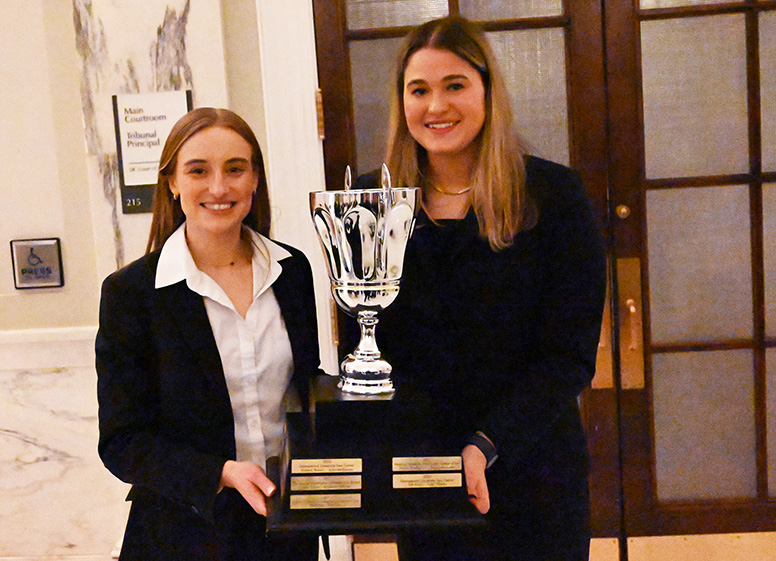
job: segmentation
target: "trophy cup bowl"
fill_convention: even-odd
[[[344,392],[366,395],[387,394],[394,391],[390,375],[392,367],[381,355],[375,340],[375,330],[379,312],[391,304],[398,294],[402,275],[405,248],[414,226],[415,214],[419,206],[420,188],[395,188],[385,187],[374,189],[351,189],[314,192],[310,194],[311,215],[326,258],[333,297],[342,310],[357,318],[361,332],[358,346],[340,364],[340,389]]]

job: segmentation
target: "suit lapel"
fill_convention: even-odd
[[[304,299],[300,297],[300,287],[297,282],[298,278],[293,259],[289,257],[281,261],[283,271],[273,285],[273,290],[284,320],[291,345],[294,359],[295,371],[293,382],[296,386],[304,410],[309,407],[309,380],[304,376],[299,376],[300,372],[306,372],[308,366],[311,349],[305,346],[314,345],[317,354],[317,340],[313,343],[307,333],[308,326],[304,325],[303,319],[305,312],[302,308],[305,304]]]
[[[189,289],[184,281],[159,289],[159,299],[164,307],[166,315],[170,320],[171,326],[179,331],[181,338],[191,350],[194,360],[217,387],[222,385],[225,392],[226,390],[223,368],[218,350],[207,315],[202,297]]]

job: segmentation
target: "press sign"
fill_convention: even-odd
[[[64,281],[60,243],[59,238],[45,238],[41,239],[11,240],[11,246],[12,260],[13,264],[15,288],[20,289],[35,288],[60,287],[64,285]]]

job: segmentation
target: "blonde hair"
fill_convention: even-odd
[[[270,211],[268,189],[262,154],[259,144],[250,126],[238,114],[226,109],[203,107],[192,110],[178,120],[169,133],[162,151],[152,209],[152,221],[146,253],[162,247],[166,241],[185,219],[179,200],[175,199],[169,187],[170,177],[175,173],[178,153],[187,140],[198,132],[210,127],[221,127],[233,130],[249,143],[252,150],[252,166],[258,177],[257,189],[254,193],[251,209],[243,220],[244,224],[264,235],[269,235],[270,225]]]
[[[403,97],[405,71],[411,55],[423,48],[443,49],[452,52],[477,70],[485,88],[485,122],[479,136],[479,151],[471,179],[472,205],[478,221],[481,236],[487,239],[493,251],[510,246],[518,232],[532,228],[538,219],[537,206],[527,193],[525,163],[526,151],[522,140],[513,129],[511,108],[507,91],[491,50],[481,30],[461,16],[450,16],[430,21],[414,29],[407,37],[398,60],[395,85],[392,93],[390,127],[386,160],[397,185],[419,185],[425,189],[429,187],[426,175],[428,163],[426,151],[410,134],[404,114]]]

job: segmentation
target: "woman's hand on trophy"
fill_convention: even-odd
[[[265,516],[267,515],[266,498],[272,495],[276,488],[274,484],[267,476],[263,469],[253,462],[228,460],[223,466],[220,483],[222,487],[230,487],[236,489],[257,513]]]
[[[477,509],[482,515],[489,511],[490,505],[489,492],[485,472],[487,465],[487,461],[485,456],[481,450],[475,445],[466,445],[462,452],[462,456],[464,472],[469,500]]]

